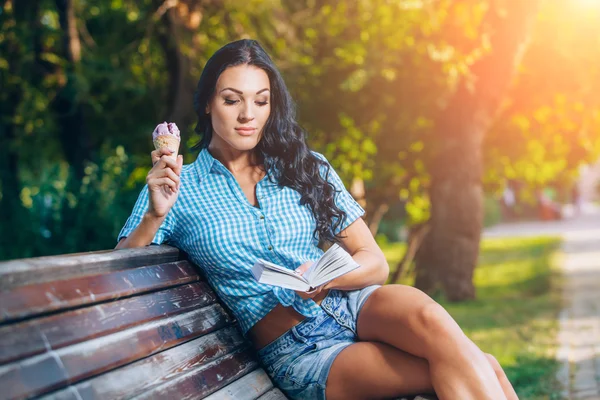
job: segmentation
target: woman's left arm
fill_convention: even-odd
[[[369,229],[361,217],[359,218],[342,231],[342,236],[347,236],[342,239],[340,244],[352,257],[360,266],[360,267],[352,271],[333,280],[324,286],[324,289],[328,289],[351,290],[360,289],[373,284],[384,284],[388,277],[389,271],[389,267],[385,256],[373,237]]]

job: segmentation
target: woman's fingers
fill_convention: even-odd
[[[177,186],[178,184],[173,180],[167,177],[163,177],[165,178],[157,178],[153,179],[148,183],[149,187],[153,187],[157,186],[159,187],[165,185],[169,186],[169,188],[174,192],[178,191],[177,190]]]
[[[178,176],[181,174],[181,170],[183,165],[183,157],[182,155],[178,155],[177,159],[176,166],[174,169],[174,171]]]
[[[162,156],[167,156],[172,155],[173,151],[167,148],[161,148],[151,152],[151,153],[152,164],[155,165],[160,159],[161,161]]]
[[[301,275],[303,275],[310,267],[313,263],[313,261],[307,261],[295,270],[295,271]]]
[[[167,154],[172,154],[172,151],[166,148],[162,148],[151,152],[151,156],[153,161],[153,167],[149,172],[146,179],[148,185],[154,187],[164,185],[169,186],[174,193],[180,186],[180,175],[183,163],[183,158],[181,155],[175,160]]]
[[[166,167],[166,168],[155,171],[148,174],[147,180],[148,184],[151,180],[159,178],[168,178],[172,180],[176,183],[178,188],[179,188],[180,182],[180,177],[170,168]]]
[[[166,168],[162,170],[161,171],[157,177],[159,178],[166,177],[170,178],[171,179],[178,184],[179,184],[180,180],[180,177],[170,168]]]
[[[154,166],[156,168],[161,169],[166,167],[170,168],[174,170],[178,168],[178,161],[174,160],[173,159],[173,158],[169,156],[163,155]]]
[[[323,291],[324,286],[322,285],[309,292],[305,292],[297,291],[296,292],[301,298],[306,299],[311,299],[315,297]]]
[[[321,286],[312,291],[308,292],[306,292],[296,291],[301,298],[306,299],[310,299],[314,297],[320,293],[322,289],[322,286]],[[312,261],[307,261],[300,266],[294,271],[302,276],[310,267],[314,262]]]

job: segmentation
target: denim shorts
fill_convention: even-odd
[[[304,400],[325,399],[325,389],[329,372],[335,358],[346,347],[358,341],[357,330],[357,321],[359,312],[367,299],[380,285],[372,285],[359,290],[351,291],[330,290],[326,297],[321,302],[322,313],[315,317],[305,319],[259,351],[258,356],[270,377],[283,392],[290,398],[296,400]]]

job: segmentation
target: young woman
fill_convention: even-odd
[[[296,122],[294,104],[276,66],[255,40],[241,40],[229,44],[217,51],[206,64],[195,95],[199,155],[193,164],[183,166],[181,155],[176,162],[168,157],[169,150],[152,151],[152,168],[132,214],[121,231],[117,248],[135,247],[168,242],[186,252],[195,264],[203,268],[211,284],[239,321],[242,332],[252,340],[267,371],[279,387],[292,399],[346,399],[385,398],[408,394],[436,392],[440,399],[517,399],[516,395],[500,366],[494,358],[478,349],[443,308],[419,290],[403,285],[382,285],[389,274],[384,256],[361,217],[365,212],[346,190],[341,180],[325,158],[307,147],[304,133]],[[319,241],[340,243],[361,267],[332,281],[313,294],[308,294],[257,283],[249,271],[258,257],[302,272],[324,252],[318,247]]]

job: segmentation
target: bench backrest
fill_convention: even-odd
[[[164,398],[188,399],[197,398],[224,399],[285,399],[258,364],[249,343],[240,334],[231,315],[224,309],[211,289],[199,274],[198,269],[184,258],[177,248],[162,245],[142,248],[105,251],[0,262],[0,389],[0,398],[29,398],[35,396],[62,399]]]

